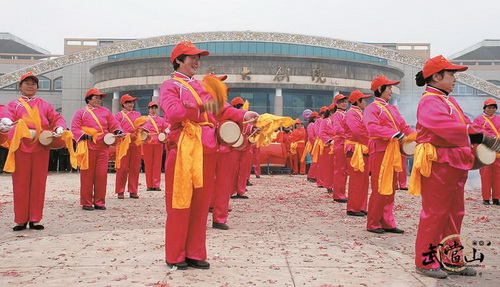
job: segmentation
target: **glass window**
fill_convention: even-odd
[[[290,54],[289,50],[290,52],[290,45],[288,44],[282,44],[281,47],[281,53],[284,54],[288,55]]]
[[[251,42],[248,44],[249,48],[249,53],[255,54],[256,52],[257,54],[257,43],[253,42]]]
[[[62,77],[60,77],[56,79],[54,81],[54,90],[62,90]]]
[[[235,97],[240,97],[244,99],[249,101],[250,105],[250,109],[257,112],[261,114],[266,113],[274,113],[274,105],[275,89],[252,89],[236,88],[230,90],[228,97],[228,103]]]
[[[272,43],[265,43],[265,53],[268,54],[272,54]]]
[[[214,52],[217,53],[223,53],[224,51],[224,43],[220,42],[217,42],[216,45]]]
[[[256,52],[261,54],[265,53],[265,44],[263,43],[257,43],[257,50]]]
[[[230,42],[225,42],[223,46],[223,53],[232,53],[232,43]]]
[[[346,52],[346,58],[349,59],[354,59],[354,53],[352,52]]]
[[[307,109],[319,110],[322,106],[326,106],[330,104],[332,100],[333,96],[330,91],[322,91],[300,90],[283,90],[283,112],[284,116],[289,116],[293,118],[301,117],[303,110],[309,108]]]
[[[170,55],[167,51],[167,47],[160,47],[159,50],[159,55]]]
[[[197,43],[196,45],[198,49],[203,50],[208,50],[208,44],[206,43]]]
[[[38,76],[39,80],[39,90],[50,90],[51,88],[51,80],[46,77],[42,76]]]
[[[279,54],[283,53],[281,51],[281,44],[275,43],[273,43],[272,46],[272,53],[275,54]]]
[[[330,57],[337,58],[339,58],[339,50],[335,49],[330,49]]]
[[[210,52],[216,53],[216,44],[214,43],[208,43],[207,51],[208,50]]]
[[[313,47],[313,54],[316,56],[321,56],[322,54],[321,47]]]
[[[298,45],[290,44],[289,51],[290,49],[290,55],[298,55]]]
[[[306,55],[306,47],[303,45],[298,45],[297,48],[298,48],[297,50],[297,54],[300,55]]]
[[[324,48],[320,48],[321,50],[321,56],[324,57],[330,57],[330,50],[332,49]]]
[[[309,46],[305,46],[305,54],[308,55],[312,55],[314,54],[313,47]]]
[[[232,45],[232,53],[239,53],[237,54],[241,53],[241,46],[240,42],[233,42]]]
[[[240,42],[240,48],[241,53],[245,53],[243,54],[249,53],[249,43],[247,42]]]

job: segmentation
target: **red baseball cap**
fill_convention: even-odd
[[[318,112],[314,111],[310,114],[309,118],[316,118],[320,116]]]
[[[134,101],[138,99],[136,97],[132,97],[132,96],[128,94],[124,94],[124,96],[123,94],[120,100],[120,105],[122,105],[126,102],[130,101]]]
[[[94,95],[101,96],[103,98],[105,98],[107,95],[101,92],[97,89],[96,88],[92,88],[87,91],[85,95],[85,99]]]
[[[371,96],[372,95],[367,95],[363,94],[360,90],[356,89],[350,93],[349,100],[351,103],[355,103],[356,102],[360,99],[366,98],[370,98]]]
[[[231,104],[233,106],[240,104],[244,104],[244,100],[240,97],[236,97],[232,99]]]
[[[342,94],[337,94],[334,98],[333,103],[336,104],[337,102],[338,101],[342,99],[346,98],[348,97]]]
[[[328,109],[328,107],[324,106],[322,107],[321,107],[319,112],[320,114],[326,112]]]
[[[31,72],[28,72],[24,74],[20,77],[20,83],[21,83],[28,78],[32,78],[37,84],[39,83],[39,79]]]
[[[497,102],[493,99],[490,98],[488,99],[484,102],[484,106],[495,105],[497,105]]]
[[[184,54],[187,55],[193,55],[208,56],[210,52],[203,50],[201,50],[197,49],[195,45],[189,41],[185,41],[177,44],[172,50],[170,59],[172,63],[173,63],[175,59],[179,56]]]
[[[303,124],[301,120],[299,119],[297,119],[296,124]]]
[[[371,86],[371,90],[374,91],[375,91],[380,87],[386,85],[396,85],[400,83],[400,81],[392,81],[388,79],[385,75],[380,75],[378,76],[372,80]]]
[[[422,68],[423,78],[427,78],[435,73],[439,72],[442,70],[461,71],[465,71],[469,68],[466,66],[456,65],[450,62],[445,58],[441,55],[435,57],[428,60],[427,61],[424,65],[423,70]]]
[[[153,106],[157,106],[158,108],[158,104],[156,102],[152,101],[148,103],[148,108],[149,108]]]

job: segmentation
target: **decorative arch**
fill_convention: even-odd
[[[16,83],[21,75],[30,71],[35,74],[39,75],[71,65],[115,54],[148,48],[170,45],[174,45],[181,41],[203,42],[224,41],[250,41],[273,42],[319,46],[339,49],[368,55],[383,58],[419,68],[423,66],[425,60],[419,58],[411,55],[402,53],[397,51],[362,43],[330,38],[294,34],[265,32],[247,32],[203,32],[184,34],[169,35],[122,42],[109,46],[105,46],[87,50],[74,54],[62,56],[55,59],[43,62],[0,76],[0,88]],[[474,88],[494,96],[500,99],[500,87],[481,79],[466,73],[459,73],[457,80]]]

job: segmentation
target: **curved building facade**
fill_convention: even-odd
[[[422,89],[415,86],[414,77],[426,60],[408,54],[367,44],[320,37],[278,33],[236,32],[210,32],[156,37],[142,40],[132,40],[80,52],[38,64],[0,77],[0,87],[8,87],[25,71],[32,71],[38,75],[53,74],[62,79],[62,94],[55,105],[61,108],[63,115],[69,122],[75,110],[84,106],[83,95],[88,88],[96,87],[110,95],[103,103],[114,111],[119,111],[119,97],[126,93],[138,97],[137,108],[143,114],[147,113],[147,102],[158,99],[158,89],[162,82],[169,78],[173,70],[169,56],[176,43],[187,40],[195,43],[198,48],[210,51],[210,56],[202,58],[199,78],[208,73],[228,75],[227,84],[231,89],[229,97],[239,96],[250,101],[250,108],[260,113],[268,112],[279,115],[298,117],[305,108],[316,110],[331,103],[334,95],[338,93],[348,94],[356,88],[368,94],[371,80],[379,74],[385,74],[388,78],[401,81],[394,93],[393,103],[397,105],[409,123],[416,123],[415,111]],[[500,87],[461,72],[457,91],[465,91],[467,94],[454,94],[470,116],[480,114],[485,97],[500,97]]]

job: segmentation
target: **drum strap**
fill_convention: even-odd
[[[462,124],[466,125],[465,119],[464,116],[458,107],[452,102],[443,95],[439,94],[431,93],[425,93],[421,96],[423,97],[431,95],[439,96],[440,97],[459,115],[460,120]]]
[[[99,120],[93,111],[87,106],[86,109],[98,125],[100,127],[102,135],[103,133],[104,135],[104,131],[102,126]]]
[[[498,130],[494,125],[489,118],[483,115],[483,117],[488,124],[489,124],[492,129],[496,134],[497,137],[500,137],[500,134]]]
[[[387,114],[391,120],[396,130],[399,131],[399,129],[394,119],[394,118],[389,110],[381,103],[375,101],[374,103],[387,113]]]
[[[176,77],[172,78],[185,86],[191,93],[195,99],[199,106],[203,106],[203,102],[196,91],[195,92],[194,88],[185,81],[183,79]],[[213,124],[209,122],[208,117],[208,115],[206,111],[204,111],[203,114],[205,121],[204,123],[199,123],[202,125],[208,125],[212,127],[213,127]]]
[[[159,132],[158,126],[157,125],[153,118],[149,115],[150,116],[148,116],[152,124],[156,131],[156,134],[160,133]]]
[[[127,119],[127,120],[132,128],[135,129],[135,126],[129,116],[122,110],[121,112],[125,119]]]
[[[34,109],[30,107],[26,101],[22,98],[20,98],[19,101],[23,106],[26,110],[30,118],[28,121],[34,124],[37,133],[33,141],[37,141],[41,132],[42,128],[41,127],[41,121],[39,111],[37,106],[35,105]]]

